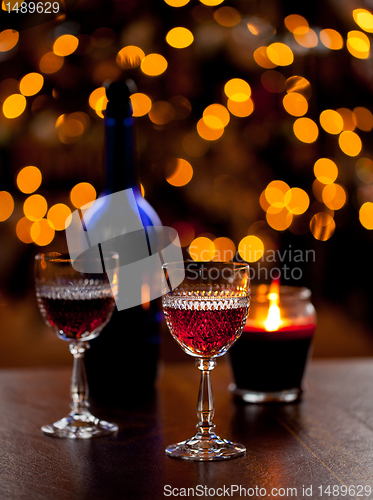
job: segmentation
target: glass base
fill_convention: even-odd
[[[112,434],[118,431],[118,427],[116,424],[107,422],[99,419],[88,412],[77,414],[71,414],[52,424],[43,426],[41,429],[45,434],[54,437],[76,439],[87,439]]]
[[[265,392],[254,391],[247,389],[243,389],[237,388],[236,384],[230,384],[228,388],[230,392],[245,402],[250,403],[270,403],[274,402],[283,403],[290,403],[298,400],[303,392],[301,388],[294,388],[282,390],[283,391]]]
[[[225,460],[245,455],[246,449],[243,445],[231,442],[220,437],[213,433],[206,437],[201,434],[203,433],[197,433],[195,436],[188,440],[168,446],[165,451],[168,456],[175,458],[192,461],[204,461]]]

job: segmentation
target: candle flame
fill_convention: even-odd
[[[279,279],[274,279],[271,284],[268,295],[269,303],[270,303],[267,318],[264,322],[264,326],[267,331],[273,331],[278,330],[283,323],[281,319],[280,309],[278,305],[279,301],[279,290],[280,288]]]

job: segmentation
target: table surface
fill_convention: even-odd
[[[166,445],[191,437],[195,430],[199,372],[193,363],[165,365],[153,396],[139,401],[129,400],[125,408],[101,411],[101,415],[118,423],[120,429],[117,435],[89,440],[58,439],[45,436],[40,432],[40,426],[58,419],[68,413],[70,369],[33,369],[0,371],[0,496],[1,500],[32,499],[146,499],[174,498],[187,495],[202,498],[244,497],[291,498],[373,498],[368,487],[373,485],[373,359],[328,360],[312,361],[306,379],[307,389],[301,402],[292,404],[264,405],[241,404],[234,401],[227,390],[231,377],[224,359],[219,359],[217,368],[212,372],[216,414],[214,420],[219,435],[246,445],[246,457],[217,462],[187,462],[166,457],[164,451]]]

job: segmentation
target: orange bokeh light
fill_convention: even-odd
[[[0,191],[0,221],[4,221],[8,219],[12,214],[14,209],[14,201],[12,196],[9,192],[5,191]]]
[[[81,182],[74,186],[71,191],[70,196],[71,202],[76,208],[80,208],[86,205],[90,206],[96,198],[96,191],[94,187],[89,183],[85,182]],[[89,207],[84,207],[87,208]]]
[[[29,194],[37,190],[42,182],[42,176],[41,172],[37,167],[33,166],[28,166],[21,169],[17,176],[16,181],[18,187],[21,192]]]
[[[165,177],[168,183],[174,186],[179,187],[183,186],[190,182],[192,178],[193,174],[193,169],[190,163],[184,159],[180,158],[175,159],[170,161],[167,166],[167,170],[171,173]]]

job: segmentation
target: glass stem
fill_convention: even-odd
[[[89,346],[88,342],[71,342],[69,346],[70,351],[74,357],[72,377],[71,380],[70,391],[72,403],[71,404],[71,414],[77,414],[86,413],[89,406],[88,399],[88,387],[84,361],[84,355]]]
[[[209,359],[199,358],[195,361],[197,366],[201,372],[201,377],[198,400],[197,407],[197,415],[199,419],[199,423],[197,425],[203,437],[210,438],[215,426],[212,421],[214,414],[214,401],[211,380],[210,375],[210,371],[215,367],[216,363],[215,359]]]

